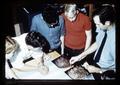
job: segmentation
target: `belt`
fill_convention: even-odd
[[[80,49],[73,49],[65,46],[66,49],[74,52],[76,51],[77,52],[81,52],[85,49],[84,48]]]
[[[58,46],[58,48],[50,49],[49,48],[49,52],[52,52],[56,50],[61,48],[61,46]]]

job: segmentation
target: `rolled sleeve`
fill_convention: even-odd
[[[89,18],[90,17],[86,17],[85,19],[85,23],[84,26],[85,30],[90,30],[91,28],[91,22]]]

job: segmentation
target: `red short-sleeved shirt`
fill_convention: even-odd
[[[90,30],[91,28],[91,23],[89,17],[81,13],[80,12],[77,16],[76,20],[73,22],[69,21],[65,16],[63,13],[62,16],[64,17],[65,23],[65,31],[66,29],[65,36],[65,46],[66,46],[73,49],[80,49],[85,48],[86,41],[86,37],[85,30]]]

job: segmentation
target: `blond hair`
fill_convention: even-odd
[[[19,46],[17,42],[9,36],[6,36],[5,45],[5,50],[6,54],[8,54],[13,51],[15,51],[18,47]]]
[[[73,3],[69,3],[71,4],[64,4],[64,11],[67,12],[68,12],[71,6],[75,6],[76,10],[77,9],[77,5]]]

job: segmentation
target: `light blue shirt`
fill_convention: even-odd
[[[64,21],[62,16],[59,16],[59,26],[57,26],[54,28],[49,28],[45,21],[44,20],[42,16],[42,14],[37,14],[39,15],[34,16],[32,20],[32,23],[30,31],[36,31],[42,34],[48,41],[50,45],[51,49],[53,49],[58,48],[61,44],[60,37],[64,35]]]
[[[102,68],[114,68],[115,70],[115,65],[116,61],[115,63],[116,57],[115,51],[116,53],[115,48],[116,44],[115,37],[115,24],[114,26],[113,24],[112,29],[108,30],[107,33],[107,39],[103,48],[102,53],[100,57],[100,59],[98,63],[97,64]],[[98,34],[96,38],[96,42],[99,47],[101,43],[104,36],[105,32],[101,30],[98,28],[97,27],[96,32],[98,32]],[[97,50],[95,54],[96,56],[96,54],[98,50]],[[95,56],[94,57],[95,59]]]

